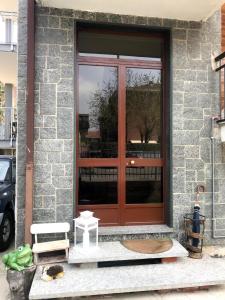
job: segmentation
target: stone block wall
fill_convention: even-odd
[[[17,104],[18,123],[17,126],[18,134],[17,134],[16,157],[17,161],[16,178],[16,198],[15,209],[16,227],[15,234],[16,244],[21,244],[24,239],[24,206],[25,184],[25,174],[26,152],[26,100],[26,89],[27,75],[26,70],[27,48],[27,5],[26,1],[20,0],[18,2],[18,71]]]
[[[57,10],[45,8],[38,8],[36,17],[35,66],[36,64],[35,83],[35,135],[34,160],[35,164],[34,183],[34,201],[33,218],[34,222],[54,222],[69,221],[72,226],[72,221],[74,212],[73,205],[73,157],[74,115],[74,25],[73,15],[68,14],[68,11]]]
[[[36,44],[35,49],[36,53],[35,94],[35,168],[34,191],[34,211],[33,218],[34,222],[72,221],[74,213],[74,159],[75,135],[74,131],[75,101],[74,81],[75,41],[75,21],[82,21],[108,23],[116,25],[131,25],[166,28],[171,30],[171,115],[172,155],[173,159],[171,172],[172,194],[168,196],[172,210],[173,224],[178,236],[181,231],[184,213],[191,212],[195,198],[195,189],[198,184],[206,185],[206,193],[200,196],[202,211],[209,219],[207,226],[208,242],[211,235],[211,157],[210,138],[211,134],[210,123],[211,116],[219,113],[219,76],[211,71],[211,64],[210,59],[211,51],[220,50],[220,13],[216,12],[212,17],[205,22],[189,22],[177,20],[151,18],[77,11],[38,7],[37,12]],[[18,169],[23,172],[18,174],[17,196],[18,216],[18,231],[24,230],[22,216],[24,204],[24,150],[25,125],[24,119],[25,105],[25,78],[20,75],[18,94],[19,123],[18,140]],[[221,145],[217,144],[217,154],[218,172],[216,178],[218,182],[216,197],[218,204],[218,212],[225,216],[225,209],[223,201],[223,182],[225,174],[225,167],[221,159]],[[22,42],[19,46],[19,75],[24,70],[26,53],[22,53],[23,47]],[[25,41],[25,33],[24,24],[21,20],[20,29]],[[22,241],[23,237],[21,233],[17,235],[18,242]],[[216,225],[224,231],[221,221]]]

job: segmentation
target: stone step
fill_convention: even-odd
[[[103,242],[110,241],[120,241],[126,239],[143,239],[164,238],[176,238],[176,234],[172,228],[164,224],[160,224],[162,225],[143,225],[121,226],[107,226],[99,227],[99,241]]]
[[[30,292],[29,299],[43,299],[84,296],[110,294],[132,292],[173,289],[196,287],[225,284],[225,259],[206,257],[204,255],[203,259],[180,258],[176,262],[169,264],[158,264],[120,267],[83,269],[71,264],[63,264],[65,274],[63,278],[46,282],[41,280],[41,274],[42,268],[38,267],[34,278]]]
[[[154,259],[180,257],[184,257],[188,256],[187,250],[177,241],[173,239],[173,244],[172,248],[167,251],[159,253],[151,254],[144,254],[129,250],[125,247],[119,242],[100,242],[98,247],[92,247],[87,249],[83,249],[79,244],[77,246],[70,248],[69,255],[68,263],[73,264],[78,264],[93,263],[113,261],[120,261],[139,260]]]

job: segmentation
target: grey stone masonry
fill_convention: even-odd
[[[26,1],[20,0],[18,2],[18,68],[18,80],[17,97],[17,101],[18,127],[16,157],[17,161],[16,182],[16,198],[15,213],[16,223],[15,232],[16,244],[21,244],[24,239],[24,203],[25,181],[25,173],[26,151],[25,147],[26,145],[26,82],[27,76],[26,69],[27,47],[27,5]]]
[[[190,22],[184,21],[99,13],[83,11],[63,10],[44,7],[37,7],[36,23],[35,58],[36,67],[35,76],[35,146],[34,210],[33,222],[68,221],[72,223],[74,212],[74,174],[75,164],[73,159],[75,155],[74,151],[75,137],[74,127],[76,91],[74,91],[74,78],[75,46],[76,37],[75,26],[75,21],[108,23],[114,25],[126,25],[153,28],[165,28],[171,30],[171,80],[170,84],[171,96],[171,113],[172,157],[171,172],[172,192],[166,199],[171,205],[173,226],[178,235],[182,240],[183,215],[192,211],[195,198],[195,189],[198,184],[206,185],[206,193],[200,197],[202,212],[206,214],[208,222],[207,229],[207,241],[211,243],[211,176],[210,119],[212,115],[219,113],[219,77],[211,69],[210,55],[212,51],[220,51],[220,12],[217,12],[205,22]],[[18,93],[18,149],[17,156],[18,160],[17,183],[21,186],[17,188],[17,214],[23,215],[24,203],[24,175],[25,135],[26,123],[24,119],[26,107],[25,90],[26,78],[25,74],[26,60],[26,16],[23,16],[24,1],[20,0],[19,4],[21,15],[19,21],[19,44],[18,60],[19,70]],[[222,162],[221,155],[217,154],[217,171],[216,175],[217,185],[216,197],[219,203],[219,216],[225,216],[225,202],[223,198],[224,187],[223,182],[225,174],[225,166]],[[17,224],[17,242],[22,241],[23,222],[20,217],[21,222]],[[217,221],[218,230],[223,230],[223,222]],[[217,144],[218,154],[221,145]]]
[[[35,174],[34,178],[35,200],[34,213],[33,218],[34,222],[46,222],[69,221],[72,225],[72,220],[74,212],[73,207],[72,187],[73,185],[73,138],[74,134],[73,130],[74,118],[74,44],[74,18],[68,16],[62,11],[45,8],[38,8],[36,19],[37,21],[35,50],[36,54],[35,58],[36,62],[36,75],[35,79],[36,87],[36,93],[35,128],[38,133],[35,142]]]

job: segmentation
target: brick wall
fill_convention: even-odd
[[[190,22],[175,20],[107,14],[55,9],[39,7],[37,14],[36,49],[35,100],[35,170],[34,193],[34,222],[71,221],[74,214],[73,187],[74,155],[74,118],[75,114],[74,97],[74,20],[91,21],[142,26],[170,28],[172,33],[171,48],[172,61],[171,66],[171,103],[172,145],[173,166],[171,171],[172,195],[168,197],[171,201],[173,223],[178,236],[182,227],[183,214],[191,211],[195,197],[195,188],[197,184],[205,184],[207,192],[201,196],[202,210],[210,220],[211,214],[211,183],[210,116],[219,113],[219,81],[218,74],[212,73],[210,59],[211,52],[220,49],[220,12],[215,13],[207,22]],[[23,238],[23,222],[22,217],[24,202],[24,137],[25,124],[21,120],[18,131],[18,170],[22,170],[22,174],[18,173],[17,197],[18,215],[21,213],[18,223],[17,243],[21,242]],[[21,74],[25,63],[19,60],[19,73],[22,78],[19,82],[18,99],[19,117],[23,121],[25,108],[24,91],[25,78]],[[222,171],[216,175],[218,179],[222,176],[224,166],[221,159],[221,145],[217,145],[217,162]],[[224,179],[218,181],[216,197],[220,203],[222,195],[220,192]],[[19,42],[19,59],[23,59],[27,55],[22,53],[23,45]],[[19,30],[21,37],[25,32],[23,20]],[[211,225],[209,221],[207,226],[208,240],[210,239]],[[217,207],[221,213],[225,203]]]

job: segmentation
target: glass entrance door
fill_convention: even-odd
[[[77,123],[78,130],[77,145],[77,163],[78,167],[77,174],[78,181],[77,182],[78,191],[77,195],[78,201],[78,210],[84,210],[88,209],[94,211],[96,216],[100,218],[102,223],[111,225],[120,224],[119,199],[119,171],[120,167],[119,152],[118,104],[118,66],[84,64],[79,66],[79,97]]]
[[[124,197],[125,201],[123,213],[123,217],[125,224],[135,223],[151,223],[163,221],[163,186],[162,182],[163,174],[162,146],[161,148],[163,119],[162,116],[163,109],[162,92],[162,78],[160,69],[133,67],[126,67],[126,88],[125,111],[125,145],[126,145],[123,171],[125,178],[125,186]]]
[[[79,80],[79,99],[77,107],[77,200],[77,211],[88,210],[94,211],[96,216],[100,218],[103,225],[118,225],[164,223],[163,195],[163,169],[164,165],[162,145],[163,137],[163,105],[162,72],[160,65],[140,66],[138,62],[132,63],[124,60],[101,62],[92,59],[88,62],[80,63],[78,76]]]

